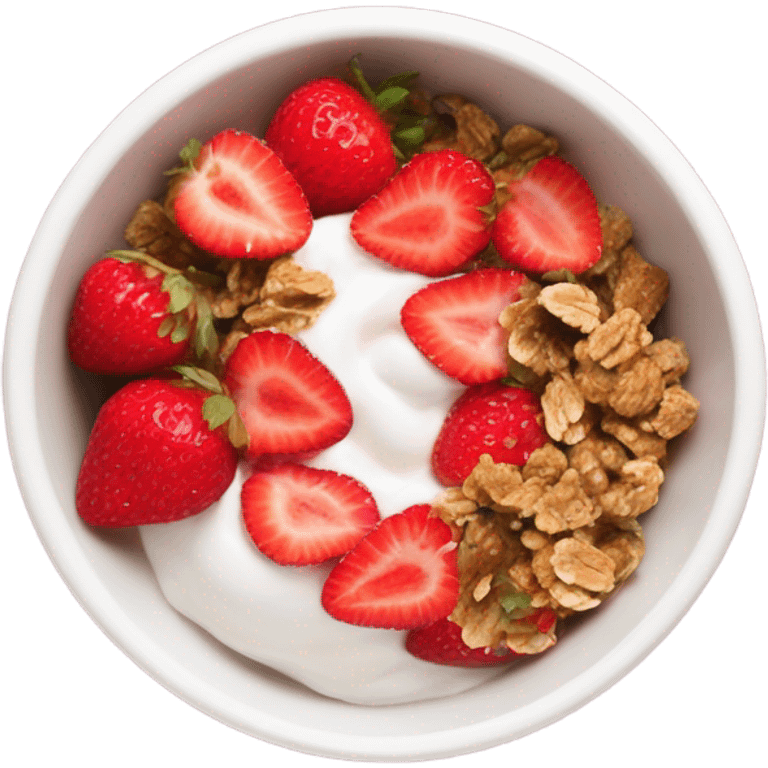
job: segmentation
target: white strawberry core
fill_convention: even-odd
[[[142,541],[166,598],[175,608],[231,648],[273,668],[326,695],[354,703],[371,704],[401,703],[450,695],[476,686],[501,673],[494,669],[464,669],[431,664],[412,657],[404,648],[404,632],[358,627],[332,619],[320,605],[323,582],[335,560],[319,566],[291,567],[277,565],[258,551],[245,530],[240,514],[240,487],[248,472],[244,466],[223,498],[206,511],[187,520],[141,528]],[[417,351],[400,327],[399,312],[406,299],[431,279],[391,267],[361,251],[349,233],[349,213],[317,220],[307,243],[294,257],[305,268],[323,271],[333,279],[337,295],[312,328],[300,335],[304,344],[338,377],[353,405],[354,424],[348,436],[307,463],[353,476],[370,489],[384,517],[432,500],[441,490],[428,465],[432,447],[447,411],[464,388],[434,367]]]

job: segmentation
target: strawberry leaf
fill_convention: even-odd
[[[198,358],[202,358],[206,352],[213,356],[217,353],[219,340],[215,329],[213,315],[209,304],[203,296],[198,294],[195,299],[195,304],[197,317],[194,342],[195,346],[195,352]]]
[[[175,326],[170,335],[170,340],[174,343],[180,342],[188,338],[191,329],[187,318],[182,315],[175,315]]]
[[[179,151],[179,156],[184,166],[173,168],[164,172],[165,175],[173,175],[195,170],[194,163],[200,152],[202,145],[200,141],[192,137],[183,148]]]
[[[380,94],[386,90],[395,86],[401,86],[403,87],[410,84],[419,74],[419,72],[415,70],[411,70],[396,74],[387,78],[380,83],[377,88],[377,92]]]
[[[246,428],[238,412],[236,411],[228,421],[228,437],[233,446],[237,448],[247,448],[250,439]]]
[[[203,406],[203,415],[212,431],[227,422],[235,413],[236,409],[234,401],[228,396],[221,394],[213,394],[204,401]]]
[[[395,139],[409,146],[416,146],[423,142],[425,138],[425,133],[424,128],[420,125],[416,125],[396,132],[393,135]]]
[[[531,596],[525,593],[519,592],[517,593],[510,593],[501,597],[500,604],[507,614],[511,614],[515,611],[521,609],[527,609],[530,605],[532,600]]]
[[[204,369],[184,364],[173,366],[173,370],[182,375],[185,379],[198,385],[207,390],[217,394],[223,394],[223,389],[221,384],[214,374]]]
[[[175,318],[171,316],[166,316],[163,320],[158,328],[157,335],[162,338],[168,336],[174,329],[176,323]]]
[[[407,89],[397,86],[393,86],[376,95],[373,102],[374,106],[378,111],[382,112],[387,110],[402,102],[407,97],[409,92]]]
[[[162,289],[169,293],[170,298],[168,311],[172,314],[178,313],[187,308],[193,299],[196,293],[194,285],[182,274],[167,274],[162,283]]]

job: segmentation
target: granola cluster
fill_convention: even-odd
[[[460,488],[449,488],[433,501],[433,512],[452,526],[459,545],[461,598],[450,618],[462,627],[462,639],[471,647],[507,648],[518,653],[535,654],[555,644],[555,623],[536,621],[546,611],[560,618],[598,606],[634,572],[644,555],[644,540],[638,517],[656,504],[664,475],[668,441],[692,427],[700,404],[680,383],[690,363],[684,343],[676,338],[655,340],[650,326],[667,299],[670,283],[666,271],[646,261],[632,244],[633,226],[625,212],[613,205],[599,205],[604,247],[600,261],[582,275],[549,274],[523,284],[519,300],[504,309],[498,321],[508,334],[511,379],[540,393],[545,426],[552,442],[534,452],[523,468],[495,462],[486,453]],[[503,135],[465,102],[450,101],[457,127],[440,145],[471,149],[476,157],[489,163],[497,183],[497,204],[506,201],[505,181],[523,176],[541,157],[558,152],[558,140],[529,126],[516,125]]]
[[[194,268],[196,274],[206,277],[198,290],[207,303],[221,333],[218,362],[223,364],[242,338],[257,329],[270,328],[293,334],[311,327],[336,294],[332,280],[322,272],[305,270],[289,256],[268,260],[244,259],[219,259],[199,249],[187,240],[172,220],[170,200],[175,186],[172,181],[164,206],[153,200],[142,201],[125,230],[124,237],[133,249],[146,253],[178,269]]]

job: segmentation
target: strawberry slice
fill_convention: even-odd
[[[321,450],[341,440],[351,429],[353,418],[351,404],[343,388],[323,363],[316,358],[297,340],[287,334],[266,330],[254,332],[241,340],[227,361],[224,377],[224,382],[235,402],[249,436],[248,455],[254,459],[263,454],[293,454]]]
[[[381,520],[377,506],[369,490],[354,478],[328,470],[318,469],[298,464],[285,464],[269,471],[255,473],[246,480],[241,491],[242,512],[246,528],[257,547],[262,553],[279,564],[300,566],[314,564],[345,554]]]
[[[472,648],[463,642],[461,626],[446,618],[426,626],[410,630],[406,636],[405,647],[410,654],[425,661],[449,666],[476,667],[496,666],[510,662],[521,656],[505,647],[496,649],[489,647]]]
[[[255,137],[246,133],[228,129],[218,134],[203,146],[180,186],[174,202],[175,223],[195,245],[215,255],[230,258],[249,258],[269,259],[297,249],[308,239],[312,226],[312,218],[307,201],[299,185],[274,152]]]
[[[329,614],[338,620],[357,625],[380,628],[407,629],[425,625],[449,615],[455,606],[459,595],[459,586],[456,548],[449,526],[440,519],[430,516],[430,504],[414,505],[400,513],[384,519],[369,533],[335,566],[326,579],[322,593],[322,605]]]
[[[498,268],[486,268],[430,284],[411,296],[405,303],[401,311],[401,323],[407,335],[423,355],[446,374],[465,384],[478,384],[501,378],[507,374],[506,334],[497,321],[501,311],[509,304],[519,299],[519,288],[526,278],[520,273]]]
[[[490,203],[494,196],[494,180],[481,163],[453,150],[441,150],[417,155],[407,164],[378,192],[357,209],[351,220],[351,233],[359,245],[371,254],[396,267],[429,276],[444,276],[453,272],[487,245],[491,236],[485,215],[478,209]]]
[[[559,158],[550,156],[542,159],[522,178],[508,183],[507,190],[511,196],[499,210],[492,229],[492,240],[500,256],[515,267],[537,273],[566,269],[577,275],[592,266],[601,258],[602,236],[597,202],[586,181],[574,167]]]

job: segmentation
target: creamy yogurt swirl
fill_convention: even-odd
[[[141,539],[168,603],[227,646],[294,679],[322,694],[353,703],[375,705],[409,702],[459,693],[500,674],[498,669],[464,669],[431,664],[412,657],[404,648],[405,632],[358,627],[332,619],[321,606],[320,596],[325,578],[335,561],[317,566],[293,567],[279,566],[258,551],[245,530],[240,513],[240,489],[248,470],[242,466],[235,481],[220,501],[201,514],[177,522],[141,527]],[[431,279],[390,267],[361,250],[349,234],[350,213],[317,219],[308,242],[293,257],[302,266],[331,276],[337,295],[312,328],[301,334],[301,340],[339,379],[353,404],[354,424],[348,436],[307,463],[354,476],[371,490],[383,516],[394,514],[413,504],[430,502],[441,489],[428,466],[432,446],[449,407],[464,387],[440,372],[417,351],[400,327],[399,312],[406,299]]]

